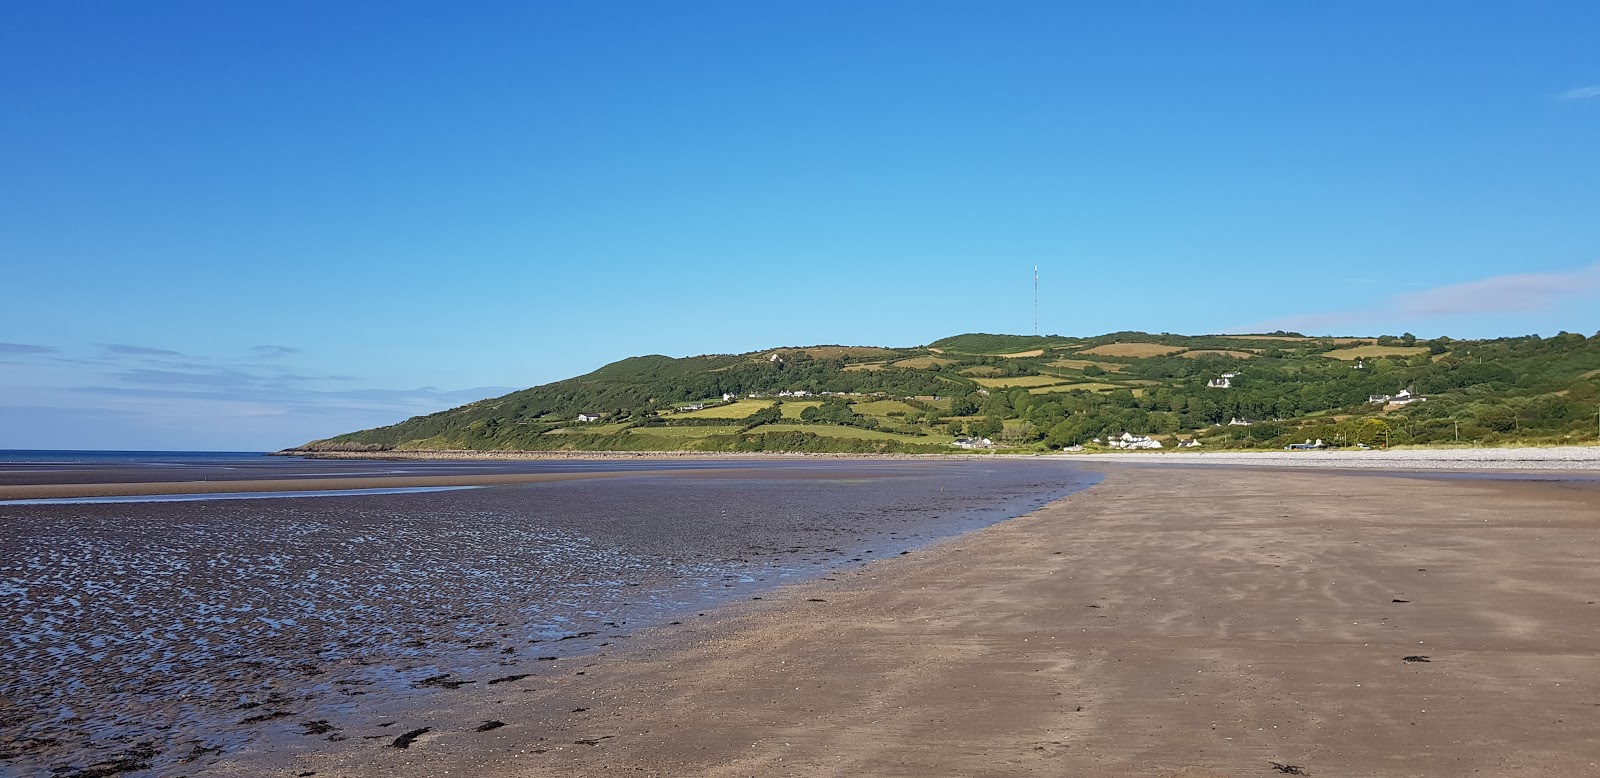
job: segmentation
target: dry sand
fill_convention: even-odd
[[[1018,519],[905,556],[637,637],[627,649],[562,664],[561,673],[519,684],[475,685],[440,695],[441,705],[337,745],[348,749],[279,760],[277,774],[567,776],[964,776],[989,775],[1222,776],[1300,774],[1328,776],[1600,775],[1600,494],[1593,485],[1383,478],[1309,472],[1118,468],[1101,485]],[[406,750],[383,746],[401,732],[429,727]],[[234,763],[234,774],[261,774],[258,761]],[[474,732],[489,719],[506,726]]]
[[[1367,450],[1351,449],[1304,451],[1176,451],[1074,454],[1074,460],[1154,465],[1248,465],[1278,467],[1308,467],[1322,469],[1371,469],[1504,471],[1545,470],[1568,471],[1600,471],[1600,446],[1559,446],[1561,447],[1416,449]]]

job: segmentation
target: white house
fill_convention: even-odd
[[[705,408],[704,403],[694,403],[677,408],[681,412],[697,411]]]
[[[1369,395],[1369,403],[1374,404],[1381,404],[1405,405],[1419,401],[1425,401],[1426,398],[1415,394],[1409,389],[1405,389],[1394,395]]]
[[[726,393],[726,392],[722,394],[721,398],[724,402],[731,401],[736,399],[736,395],[732,393]]]
[[[1106,443],[1109,447],[1121,449],[1158,449],[1163,448],[1163,444],[1147,436],[1136,436],[1126,432],[1120,436],[1112,437]]]
[[[1399,392],[1393,397],[1389,399],[1389,404],[1402,405],[1406,405],[1413,402],[1425,401],[1426,398],[1412,393],[1410,389],[1406,389]]]
[[[1228,426],[1250,426],[1254,424],[1254,421],[1239,417],[1234,417],[1228,422]]]
[[[995,447],[992,440],[988,438],[957,438],[951,445],[964,449],[986,449]]]
[[[1319,438],[1312,442],[1310,439],[1303,443],[1291,444],[1285,447],[1285,450],[1318,450],[1326,448],[1326,444]]]
[[[1199,447],[1203,444],[1199,441],[1193,438],[1181,441],[1176,445],[1180,448],[1190,448]]]
[[[576,420],[581,423],[593,422],[601,420],[602,415],[600,414],[579,413]]]
[[[1210,388],[1218,388],[1227,389],[1231,388],[1231,379],[1227,377],[1221,377],[1209,381],[1207,385]]]
[[[1238,376],[1239,374],[1236,372],[1225,372],[1220,376],[1225,379],[1230,379]]]

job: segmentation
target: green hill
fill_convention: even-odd
[[[1531,443],[1594,442],[1600,403],[1600,338],[1569,334],[1470,341],[1401,337],[1313,338],[1291,333],[1190,336],[1121,332],[1088,338],[965,334],[910,348],[818,346],[679,358],[655,355],[628,358],[583,375],[382,427],[314,441],[293,451],[475,450],[948,451],[959,436],[978,436],[1013,450],[1050,450],[1128,432],[1168,442],[1196,438],[1209,448],[1276,447],[1313,437],[1344,444]]]

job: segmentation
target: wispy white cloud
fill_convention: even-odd
[[[1298,315],[1252,325],[1251,331],[1286,329],[1313,332],[1324,332],[1343,327],[1374,327],[1394,322],[1453,316],[1534,312],[1549,308],[1569,299],[1600,296],[1600,262],[1569,272],[1509,274],[1395,295],[1377,306],[1364,309],[1322,312]]]
[[[1557,100],[1582,100],[1600,98],[1600,85],[1592,85],[1570,89],[1555,96]]]
[[[37,355],[57,353],[58,349],[51,347],[29,344],[24,344],[0,342],[0,354],[14,354]]]
[[[126,344],[103,344],[102,348],[106,353],[119,355],[136,356],[149,356],[172,357],[183,356],[179,351]]]
[[[257,356],[268,358],[279,358],[301,353],[301,349],[279,345],[266,344],[262,345],[252,346],[249,351]]]

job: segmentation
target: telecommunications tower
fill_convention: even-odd
[[[1033,332],[1034,336],[1038,336],[1038,270],[1038,266],[1035,264],[1033,277],[1034,285],[1034,323]]]

